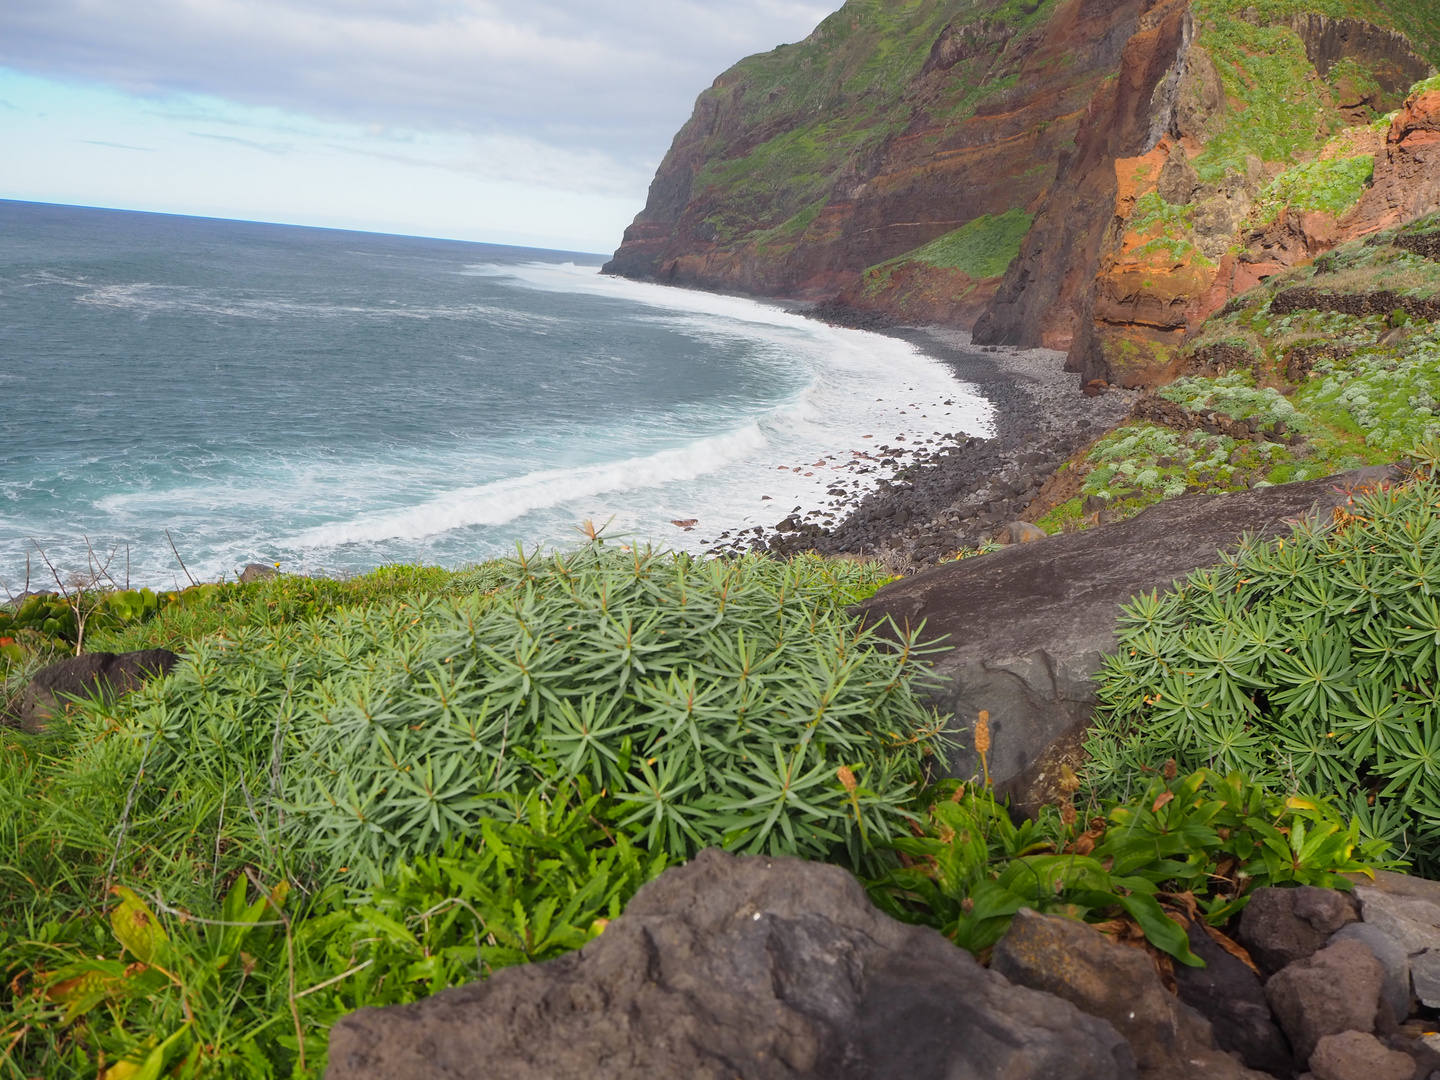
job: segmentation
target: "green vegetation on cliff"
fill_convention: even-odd
[[[1166,425],[1140,418],[1102,437],[1078,466],[1083,474],[1081,495],[1050,512],[1040,523],[1053,530],[1084,519],[1084,499],[1097,496],[1107,507],[1128,514],[1157,500],[1190,491],[1221,492],[1323,476],[1361,466],[1391,462],[1421,441],[1440,438],[1440,323],[1422,312],[1440,293],[1440,264],[1401,245],[1422,243],[1440,224],[1438,215],[1346,245],[1308,266],[1279,275],[1239,298],[1207,322],[1187,350],[1195,371],[1156,391],[1156,396],[1185,410]],[[1229,421],[1250,421],[1248,434],[1225,427]],[[1420,304],[1416,318],[1396,308]],[[1210,413],[1220,414],[1220,425],[1205,419]]]
[[[1017,208],[998,216],[984,215],[909,252],[866,270],[865,287],[868,292],[887,288],[893,271],[908,264],[958,270],[976,281],[1000,277],[1019,253],[1023,240],[1033,221],[1033,216]]]
[[[1060,0],[909,0],[900,4],[871,0],[850,0],[801,42],[743,59],[699,97],[697,117],[724,112],[728,122],[710,127],[697,148],[701,161],[691,184],[692,200],[714,207],[705,218],[716,240],[729,247],[754,242],[779,259],[788,253],[841,182],[866,172],[883,145],[921,119],[951,123],[972,113],[982,101],[1004,94],[1014,83],[1015,76],[989,77],[991,68],[1008,43],[1051,17]],[[980,45],[949,61],[936,97],[926,99],[922,115],[908,98],[946,27],[976,29]]]
[[[1359,200],[1374,174],[1374,154],[1362,154],[1352,157],[1339,157],[1297,165],[1281,174],[1261,193],[1259,206],[1254,215],[1256,224],[1264,224],[1274,220],[1282,208],[1288,208],[1291,212],[1320,211],[1339,217]]]

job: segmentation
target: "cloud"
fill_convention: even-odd
[[[100,140],[86,139],[80,141],[89,145],[93,145],[151,153],[158,152],[155,148],[134,146],[128,144],[118,143]]]
[[[236,144],[271,154],[287,154],[295,151],[295,145],[288,143],[262,142],[235,136],[200,132],[189,132],[192,137]]]
[[[470,0],[49,0],[45,3],[0,3],[0,65],[31,74],[96,82],[161,101],[207,95],[248,106],[268,107],[336,123],[361,125],[374,137],[394,142],[397,154],[416,132],[468,136],[472,158],[444,165],[512,179],[560,181],[572,189],[612,190],[643,185],[689,112],[695,95],[740,56],[803,37],[839,0]]]

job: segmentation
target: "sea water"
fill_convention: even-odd
[[[133,583],[170,587],[190,575],[210,581],[257,560],[295,572],[349,573],[400,560],[456,566],[526,547],[575,544],[587,522],[636,541],[699,551],[725,532],[773,525],[796,508],[825,508],[841,475],[862,487],[881,474],[854,469],[870,449],[904,434],[912,446],[943,433],[988,434],[991,407],[941,365],[898,339],[821,324],[776,305],[601,276],[599,256],[407,237],[0,201],[0,578],[10,590],[51,584],[41,553],[63,573],[85,570],[92,552]]]

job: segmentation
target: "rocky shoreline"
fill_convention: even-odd
[[[962,549],[979,547],[1024,513],[1063,462],[1127,416],[1138,394],[1114,389],[1090,398],[1081,393],[1080,377],[1063,371],[1064,354],[1054,350],[972,345],[968,332],[937,326],[893,326],[879,320],[859,327],[827,310],[811,309],[807,314],[904,339],[941,362],[994,406],[996,435],[991,438],[946,436],[927,444],[880,445],[862,461],[849,463],[862,473],[878,469],[889,473],[872,489],[857,496],[837,486],[830,490],[834,500],[825,508],[789,514],[769,529],[721,539],[711,552],[768,551],[784,556],[810,550],[828,555],[876,556],[904,572],[932,565]]]

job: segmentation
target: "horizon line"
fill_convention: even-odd
[[[469,244],[610,259],[613,253],[584,251],[578,249],[541,247],[533,245],[508,243],[374,229],[320,225],[298,222],[167,211],[143,210],[126,207],[108,206],[80,203],[51,202],[33,199],[22,199],[0,196],[0,204],[13,204],[40,207],[53,207],[150,216],[181,218],[194,220],[259,225],[281,228],[296,228],[374,236],[432,240],[448,243]]]

